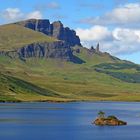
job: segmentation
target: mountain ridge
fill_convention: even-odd
[[[41,32],[47,35],[58,39],[59,40],[66,41],[64,42],[70,46],[74,46],[76,45],[81,46],[80,40],[79,36],[77,36],[75,31],[70,29],[71,28],[65,27],[64,27],[62,23],[60,22],[62,21],[55,21],[51,23],[50,22],[48,19],[31,19],[27,20],[19,22],[13,23],[15,24],[26,27],[27,28],[40,32]]]
[[[28,58],[34,57],[47,58],[45,59],[51,58],[69,61],[80,64],[85,62],[85,61],[77,57],[74,53],[74,52],[78,53],[79,48],[73,47],[75,46],[70,46],[70,43],[64,40],[58,40],[61,38],[57,37],[53,36],[53,38],[50,34],[50,36],[47,35],[49,31],[48,30],[48,22],[50,26],[51,25],[56,24],[61,24],[63,30],[68,29],[66,28],[68,27],[64,28],[61,22],[54,22],[50,24],[49,20],[39,20],[42,24],[37,26],[35,24],[38,20],[32,19],[11,24],[0,26],[0,31],[4,33],[0,35],[1,40],[0,49],[0,55],[4,55],[8,56],[12,58],[19,58],[23,60],[25,60]],[[97,50],[93,48],[89,49],[89,55],[93,55],[93,53],[96,53],[103,54],[103,53],[99,51],[99,46],[97,47],[98,49]],[[77,46],[82,47],[80,41],[79,37],[78,36],[78,41],[76,44],[74,41],[74,45]],[[74,38],[77,38],[75,31],[69,29],[70,32],[74,32],[73,37],[74,35]],[[71,38],[71,35],[70,37],[68,33],[67,35],[66,33],[65,38]],[[71,39],[72,43],[74,39]],[[39,27],[39,31],[37,30],[38,28],[37,27]],[[59,33],[59,28],[58,31],[55,31]],[[43,32],[47,31],[47,33]],[[31,21],[31,26],[30,24]]]
[[[83,46],[79,45],[71,46],[69,43],[54,37],[45,34],[39,31],[33,30],[20,25],[14,24],[0,26],[0,94],[0,101],[10,101],[14,102],[19,101],[87,101],[102,100],[109,101],[107,100],[116,101],[140,101],[140,79],[139,81],[140,73],[140,66],[131,62],[123,60],[109,54],[109,53],[100,51],[100,44],[97,44],[97,48],[92,47],[89,49]],[[41,27],[40,30],[44,30]]]
[[[24,60],[27,58],[31,57],[50,58],[57,58],[63,60],[76,62],[75,56],[73,56],[72,51],[69,45],[63,41],[61,40],[59,40],[53,37],[51,37],[40,32],[34,31],[30,29],[14,24],[10,24],[6,25],[0,26],[0,32],[2,32],[2,34],[0,34],[0,42],[1,40],[0,49],[0,55],[12,57],[10,58],[19,58]],[[16,29],[16,33],[15,31]]]

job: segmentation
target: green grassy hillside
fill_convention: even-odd
[[[0,76],[0,83],[1,87],[0,94],[0,101],[8,101],[6,100],[11,101],[9,100],[14,101],[18,101],[25,100],[26,102],[26,98],[30,97],[29,102],[31,99],[34,100],[40,101],[40,98],[45,96],[52,97],[57,97],[61,96],[53,91],[42,88],[30,83],[15,77],[7,75],[1,73]]]
[[[45,100],[54,101],[66,101],[87,100],[110,100],[115,101],[113,100],[124,101],[140,101],[140,84],[136,82],[130,81],[128,82],[119,78],[96,70],[100,61],[100,59],[96,59],[96,63],[95,64],[91,62],[82,64],[74,64],[74,63],[50,59],[43,59],[33,58],[29,59],[25,62],[15,59],[11,61],[11,58],[4,58],[0,57],[0,62],[2,69],[0,70],[2,74],[6,75],[6,76],[14,78],[14,81],[18,81],[13,83],[13,80],[8,80],[8,82],[1,82],[0,85],[3,84],[3,90],[0,92],[6,94],[6,97],[10,94],[10,98],[14,97],[14,99],[22,101],[47,101]],[[126,74],[138,72],[136,69],[126,67],[125,69],[118,71]],[[11,88],[8,83],[14,84],[15,89],[10,90]],[[24,82],[26,83],[24,87],[21,86]],[[42,90],[39,92],[35,88]],[[15,84],[21,81],[19,85]],[[33,85],[33,88],[30,87],[30,84]],[[2,93],[2,99],[5,97]],[[51,91],[51,94],[46,94],[49,92]],[[124,64],[118,62],[117,64]],[[116,64],[114,61],[113,60],[113,64]],[[113,71],[110,68],[109,71]]]
[[[119,101],[140,101],[140,66],[127,61],[123,61],[106,53],[94,53],[83,47],[79,47],[77,46],[73,48],[73,54],[77,57],[86,63],[78,64],[70,62],[62,61],[56,59],[36,58],[29,58],[24,61],[17,58],[12,58],[5,56],[0,55],[0,101],[82,101],[104,100]],[[15,49],[24,45],[30,44],[34,42],[40,42],[44,41],[51,42],[58,40],[49,37],[45,35],[20,26],[11,24],[12,25],[8,25],[0,26],[0,51],[6,51]]]
[[[74,55],[85,61],[87,66],[90,66],[102,63],[107,63],[105,62],[112,63],[121,63],[126,61],[123,61],[115,57],[110,55],[111,54],[105,53],[94,53],[89,50],[89,49],[82,47],[77,46],[72,49],[75,50],[79,49],[79,53],[76,53],[74,50]]]
[[[47,36],[42,33],[38,32],[36,32],[27,28],[17,25],[13,24],[10,24],[6,25],[0,26],[0,51],[7,51],[22,47],[25,45],[38,42],[52,42],[57,41],[57,39]]]

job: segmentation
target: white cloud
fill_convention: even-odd
[[[94,40],[98,41],[103,40],[107,40],[111,38],[112,36],[111,37],[111,32],[109,31],[107,27],[101,26],[97,26],[99,25],[95,26],[94,26],[88,29],[82,29],[80,28],[76,29],[77,35],[79,35],[81,39],[81,40],[86,41],[90,41]]]
[[[121,28],[117,28],[115,29],[114,29],[112,33],[113,33],[113,36],[116,40],[121,41],[129,42],[129,43],[140,40],[140,35],[139,37],[140,33],[139,35],[139,30],[125,29]]]
[[[114,29],[112,33],[114,38],[112,42],[112,52],[114,53],[118,53],[119,55],[119,53],[123,54],[124,52],[124,54],[137,52],[138,51],[140,51],[140,30],[127,29],[121,28],[117,28],[115,29]],[[116,46],[116,50],[113,50],[113,46]]]
[[[13,22],[19,20],[31,19],[32,18],[37,19],[41,19],[43,17],[40,11],[35,11],[28,13],[24,13],[18,8],[8,8],[2,11],[0,11],[0,17],[2,18],[7,22]]]
[[[2,15],[0,16],[7,20],[14,20],[19,19],[23,17],[23,13],[19,10],[21,9],[15,8],[9,8],[5,9],[4,11],[2,11],[0,15]]]
[[[25,17],[28,19],[41,19],[42,17],[42,15],[40,11],[34,11],[30,13]]]
[[[89,48],[90,46],[95,45],[99,40],[100,44],[100,47],[102,51],[106,51],[109,52],[114,55],[119,54],[129,54],[134,53],[140,51],[140,30],[137,30],[125,28],[116,28],[112,30],[110,30],[106,27],[100,26],[93,26],[92,28],[88,29],[78,29],[76,30],[78,35],[80,36],[83,45]]]
[[[140,3],[128,3],[130,4],[126,4],[113,9],[113,10],[109,12],[104,14],[104,15],[96,17],[92,17],[84,19],[83,19],[79,22],[86,23],[96,25],[102,25],[117,24],[125,26],[134,24],[137,25],[135,24],[139,25],[140,19]]]

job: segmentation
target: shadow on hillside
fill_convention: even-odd
[[[80,64],[87,63],[85,61],[74,55],[73,56],[73,57],[71,61],[76,64]]]

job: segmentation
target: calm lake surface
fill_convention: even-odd
[[[74,103],[17,103],[0,103],[0,140],[140,140],[140,103],[112,102],[78,102]],[[128,126],[115,126],[117,127],[109,126],[95,126],[91,124],[92,120],[95,119],[99,110],[105,111],[107,115],[116,115],[121,119],[128,122]]]

